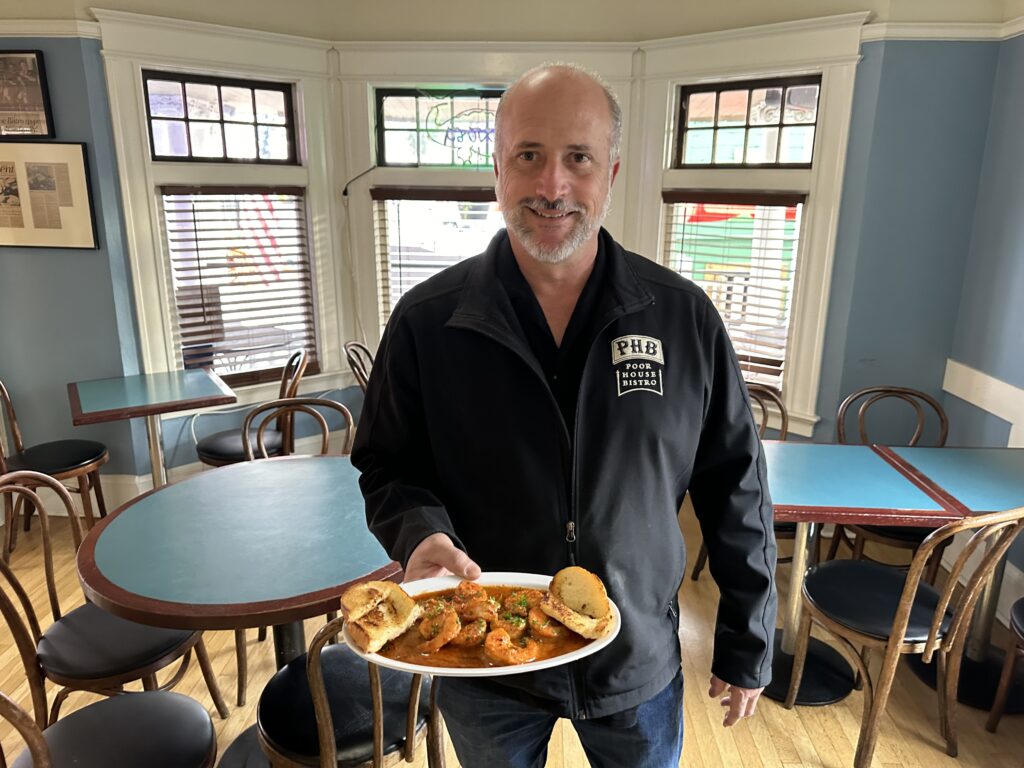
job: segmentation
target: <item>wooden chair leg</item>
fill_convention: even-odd
[[[961,669],[962,649],[958,652],[951,655],[941,651],[940,656],[945,657],[944,669],[940,668],[944,675],[938,679],[938,683],[942,685],[944,689],[943,699],[944,707],[943,725],[942,734],[946,741],[946,751],[949,756],[956,757],[958,753],[958,741],[956,725],[957,705],[957,694]]]
[[[64,702],[68,697],[72,691],[68,688],[62,688],[55,697],[50,711],[48,725],[52,725],[57,721],[61,709]]]
[[[237,685],[236,700],[237,706],[241,707],[245,705],[246,701],[247,677],[247,654],[245,629],[235,629],[235,645],[237,676]]]
[[[4,529],[2,559],[4,563],[9,563],[12,546],[11,536],[16,522],[11,494],[3,494],[4,504]]]
[[[29,532],[31,528],[31,518],[35,511],[34,503],[23,499],[23,529],[25,532]],[[15,542],[16,544],[16,537]]]
[[[866,702],[865,713],[855,755],[854,768],[869,768],[876,745],[881,716],[884,711],[892,686],[900,655],[895,648],[887,648],[870,703]]]
[[[201,635],[195,646],[196,655],[201,671],[210,693],[218,713],[221,719],[227,719],[229,712],[218,685],[212,667],[202,636]]]
[[[428,768],[445,768],[442,719],[436,701],[437,685],[439,678],[432,678],[429,699],[430,712],[428,717],[427,748],[427,756]]]
[[[142,683],[144,691],[153,691],[159,688],[158,682],[155,673],[150,675],[147,675],[142,678]]]
[[[831,561],[837,557],[840,544],[845,541],[845,531],[844,526],[837,524],[834,527],[833,533],[826,559]]]
[[[267,627],[263,626],[258,629],[258,633],[257,638],[258,642],[262,642],[266,640],[268,635]]]
[[[100,519],[106,517],[107,512],[103,495],[99,469],[91,473],[91,484],[96,497],[98,511]]]
[[[853,551],[851,556],[853,560],[858,560],[863,559],[863,554],[866,541],[864,536],[856,535],[853,544]]]
[[[91,491],[88,473],[78,477],[78,491],[82,500],[82,506],[87,528],[90,529],[94,526],[95,520],[92,507]]]
[[[705,566],[707,561],[708,553],[706,545],[702,542],[701,546],[694,565],[691,575],[691,579],[695,581],[699,579],[700,574]]]
[[[995,733],[1005,709],[1011,681],[1020,649],[1019,640],[1013,637],[1008,645],[1004,663],[997,690],[985,727],[990,733]]]
[[[811,617],[809,612],[805,609],[801,611],[801,615],[792,667],[790,685],[784,705],[788,709],[792,709],[801,684],[811,632]]]

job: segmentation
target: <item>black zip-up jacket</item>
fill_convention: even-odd
[[[453,266],[406,293],[387,325],[372,371],[353,454],[365,498],[369,527],[392,557],[403,564],[425,536],[443,531],[485,570],[551,573],[573,563],[599,574],[622,612],[622,631],[609,647],[572,665],[495,679],[566,717],[600,717],[636,706],[662,689],[680,669],[677,593],[685,572],[685,550],[676,517],[685,492],[690,491],[709,553],[710,567],[721,593],[715,633],[712,672],[730,684],[753,688],[769,683],[776,609],[775,546],[764,459],[734,352],[718,314],[702,290],[677,274],[623,249],[601,230],[608,265],[596,311],[599,331],[589,350],[580,385],[574,436],[569,435],[556,401],[521,331],[496,269],[497,254],[508,236],[502,230],[483,254]]]

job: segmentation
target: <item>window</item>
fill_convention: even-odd
[[[457,90],[376,89],[376,133],[378,166],[397,166],[478,167],[491,165],[494,131],[494,117],[502,91],[477,89]]]
[[[675,167],[809,167],[812,160],[821,77],[805,77],[682,87],[680,91]]]
[[[784,373],[804,196],[668,191],[662,194],[667,207],[664,238],[666,256],[671,267],[704,289],[721,314],[747,380],[765,384],[781,392]]]
[[[376,187],[370,191],[374,201],[376,225],[376,246],[379,268],[379,302],[382,328],[386,322],[399,298],[411,288],[447,267],[483,251],[504,221],[496,203],[493,189],[477,188],[416,188]]]
[[[210,366],[232,386],[279,379],[281,367],[295,349],[304,348],[311,354],[307,373],[317,373],[312,281],[306,230],[305,196],[302,188],[196,188],[162,187],[161,194],[175,312],[175,345],[184,369]]]
[[[158,160],[293,164],[297,162],[291,86],[277,83],[187,75],[143,70],[147,124],[149,129],[152,160]]]

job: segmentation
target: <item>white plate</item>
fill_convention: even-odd
[[[583,647],[574,651],[547,659],[517,665],[486,667],[450,668],[397,661],[376,653],[365,653],[358,648],[349,635],[347,625],[342,632],[345,642],[354,653],[365,660],[380,666],[413,673],[422,673],[439,676],[468,677],[500,676],[530,672],[566,664],[593,654],[609,645],[617,636],[621,624],[619,610],[610,600],[612,615],[611,632],[602,638],[591,641]],[[551,580],[551,576],[511,572],[489,572],[483,574],[475,581],[483,586],[491,585],[527,587],[546,590]],[[403,589],[413,597],[427,593],[456,587],[463,579],[453,576],[447,576],[420,580],[402,584]]]

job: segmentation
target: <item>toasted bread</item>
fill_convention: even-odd
[[[392,582],[382,581],[369,581],[355,585],[344,592],[341,597],[341,605],[347,620],[352,621],[360,618],[371,610],[382,600],[393,593],[393,589],[402,589]]]
[[[581,636],[590,639],[597,639],[606,635],[612,629],[612,612],[604,585],[596,575],[582,568],[574,566],[563,569],[556,573],[549,586],[549,590],[540,604],[541,610]]]
[[[368,582],[349,589],[342,597],[342,603],[348,617],[347,628],[349,636],[363,652],[376,653],[389,641],[398,637],[411,627],[421,614],[420,606],[398,585],[391,582]]]
[[[549,590],[568,607],[577,612],[595,619],[603,618],[610,613],[610,605],[604,585],[598,576],[577,565],[563,569],[556,573],[549,586]]]

